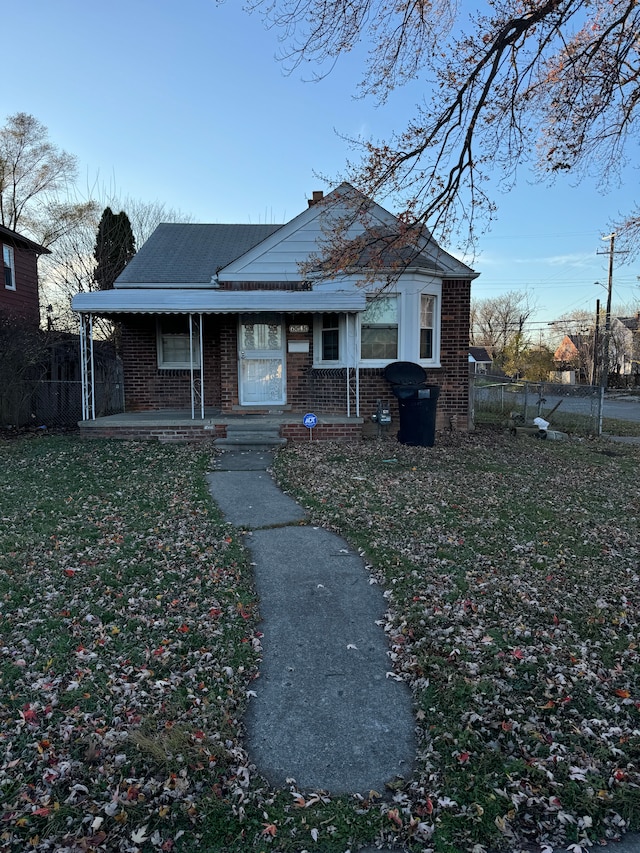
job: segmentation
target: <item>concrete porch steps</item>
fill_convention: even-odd
[[[279,424],[267,421],[260,423],[253,420],[245,422],[231,422],[227,424],[227,431],[226,438],[217,438],[214,443],[217,447],[232,448],[257,449],[272,448],[287,444],[287,439],[280,437]]]

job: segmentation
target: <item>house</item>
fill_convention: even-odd
[[[623,317],[617,318],[618,322],[625,328],[627,335],[628,351],[627,349],[629,370],[628,372],[636,376],[640,373],[640,312],[631,317]]]
[[[0,225],[0,242],[2,246],[3,280],[0,286],[0,321],[14,325],[38,328],[40,323],[38,279],[38,271],[37,264],[39,256],[43,254],[50,254],[49,250],[12,230]]]
[[[470,346],[468,351],[469,353],[468,358],[470,366],[470,371],[475,374],[486,374],[491,368],[493,361],[486,348],[482,347]]]
[[[581,353],[584,349],[589,340],[586,336],[580,335],[569,334],[564,336],[554,353],[554,361],[561,367],[576,366],[580,364]]]
[[[594,380],[594,346],[597,351],[597,368],[601,365],[603,356],[605,332],[601,323],[597,333],[597,343],[594,333],[578,335],[565,335],[554,354],[558,374],[573,377],[570,381],[590,382]],[[640,372],[640,337],[638,316],[630,317],[612,317],[610,323],[608,352],[609,368],[609,384],[629,375]]]
[[[609,355],[609,372],[622,376],[629,376],[634,370],[634,358],[636,365],[636,372],[638,368],[637,356],[637,318],[620,318],[616,317],[611,320]]]
[[[277,420],[282,438],[309,438],[302,419],[306,412],[318,416],[313,438],[358,438],[381,400],[389,403],[397,420],[396,402],[382,370],[394,360],[417,362],[425,368],[429,382],[440,386],[438,427],[468,429],[468,351],[470,283],[478,274],[443,250],[425,230],[409,253],[407,247],[385,249],[375,269],[371,260],[371,244],[386,245],[403,228],[394,216],[344,183],[325,197],[317,191],[305,211],[284,225],[161,224],[117,279],[113,290],[76,295],[72,307],[80,315],[86,407],[80,429],[89,435],[152,436],[163,438],[223,437],[240,416],[263,414]],[[91,329],[94,316],[107,317],[120,323],[126,414],[119,419],[96,418],[91,405]],[[345,230],[347,243],[357,247],[345,271],[325,270],[320,262],[325,238],[340,227]]]

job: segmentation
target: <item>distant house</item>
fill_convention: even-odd
[[[559,367],[566,367],[570,366],[575,367],[579,366],[581,357],[580,354],[587,340],[585,336],[575,335],[565,335],[561,342],[554,352],[554,360]]]
[[[468,359],[471,366],[470,368],[472,373],[477,374],[485,374],[490,370],[493,362],[491,357],[485,348],[472,346],[473,347],[469,347],[469,355]]]
[[[40,255],[49,254],[49,250],[12,230],[0,225],[0,242],[2,246],[3,280],[0,284],[0,321],[14,325],[21,325],[33,328],[39,327],[40,321],[39,305],[38,272],[37,262]]]
[[[639,319],[637,315],[633,317],[612,317],[610,324],[608,354],[610,383],[614,381],[614,376],[621,378],[640,373],[640,338]],[[565,335],[554,354],[557,372],[572,375],[576,378],[567,381],[591,382],[594,374],[594,332],[586,335]],[[597,367],[602,364],[602,354],[604,350],[604,323],[598,328]]]
[[[617,318],[619,322],[626,330],[628,335],[629,347],[628,353],[629,373],[636,375],[640,374],[640,312],[631,317],[623,317]]]
[[[313,438],[357,438],[381,400],[396,404],[382,369],[394,360],[419,363],[427,372],[429,382],[440,385],[439,426],[468,429],[468,351],[470,284],[478,274],[442,249],[425,229],[415,246],[393,251],[384,250],[382,268],[371,269],[370,246],[402,233],[402,225],[392,214],[362,196],[346,183],[329,194],[315,193],[306,210],[285,225],[161,224],[117,279],[113,290],[76,295],[72,308],[81,316],[87,399],[90,403],[90,344],[92,319],[99,315],[120,323],[127,422],[119,427],[107,419],[97,421],[89,403],[82,428],[97,434],[143,435],[153,412],[157,421],[150,433],[158,436],[223,437],[231,420],[248,415],[268,415],[279,420],[281,437],[309,437],[301,416],[311,412],[318,416]],[[360,248],[347,272],[329,273],[310,262],[320,252],[323,238],[350,217],[348,239]],[[351,218],[354,202],[367,213],[358,219]]]
[[[622,318],[614,317],[611,322],[610,359],[610,372],[623,376],[628,376],[639,369],[638,356],[638,317],[628,318]]]
[[[591,383],[593,371],[593,335],[585,335],[569,334],[564,336],[554,353],[555,370],[551,378],[556,382],[573,385],[577,383]]]

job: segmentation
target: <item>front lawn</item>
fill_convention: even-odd
[[[475,844],[513,849],[525,841],[570,844],[615,836],[630,824],[640,826],[640,683],[639,448],[590,441],[548,442],[488,432],[474,437],[440,436],[434,449],[373,442],[353,449],[308,442],[289,449],[277,459],[279,482],[310,507],[313,520],[338,531],[362,550],[376,579],[386,588],[389,605],[387,624],[395,666],[413,690],[421,749],[415,778],[395,794],[393,805],[399,840],[413,839],[437,850],[472,850]]]
[[[72,438],[53,437],[0,442],[1,493],[0,514],[0,667],[0,787],[2,802],[0,850],[194,850],[206,816],[234,797],[247,761],[239,739],[238,719],[245,707],[247,684],[255,671],[259,648],[251,574],[235,530],[223,523],[207,492],[204,480],[207,458],[189,449],[116,442],[85,442]],[[228,807],[219,834],[222,846],[242,832]]]
[[[352,446],[304,442],[279,453],[275,470],[281,484],[309,506],[313,521],[339,531],[362,551],[375,579],[388,591],[387,625],[395,673],[413,689],[420,746],[415,777],[368,796],[332,798],[296,790],[273,791],[257,777],[243,748],[241,720],[260,658],[260,626],[249,561],[235,529],[223,522],[203,481],[212,453],[197,448],[46,437],[0,441],[0,851],[242,851],[312,851],[338,853],[367,843],[398,840],[414,851],[514,850],[529,840],[580,844],[639,826],[640,705],[638,536],[640,448],[592,442],[561,443],[488,435],[438,437],[436,448],[411,449],[386,441]]]

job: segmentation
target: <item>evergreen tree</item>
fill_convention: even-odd
[[[129,218],[124,211],[114,214],[110,207],[105,207],[98,227],[94,252],[96,263],[94,278],[96,284],[99,289],[103,290],[112,288],[115,280],[135,254],[135,240]]]

